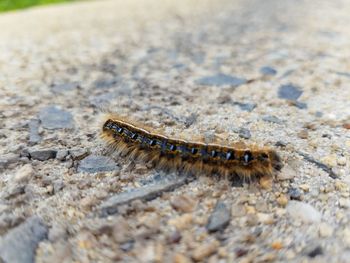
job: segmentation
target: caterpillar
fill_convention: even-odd
[[[103,121],[101,137],[108,143],[112,151],[122,156],[127,156],[132,159],[138,159],[167,171],[172,170],[180,171],[193,174],[216,174],[231,178],[237,177],[240,179],[251,181],[252,179],[272,176],[283,167],[281,159],[277,152],[273,149],[267,147],[247,146],[237,143],[233,145],[208,144],[203,142],[196,142],[179,139],[171,138],[159,133],[153,131],[149,128],[144,128],[130,121],[114,115],[108,115]]]

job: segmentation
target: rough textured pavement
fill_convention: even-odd
[[[326,1],[287,0],[188,1],[117,1],[94,1],[38,8],[0,15],[0,261],[25,262],[259,262],[350,262],[350,179],[349,175],[350,141],[350,3],[344,0]],[[237,185],[223,179],[201,176],[184,181],[181,175],[158,172],[145,165],[106,154],[105,148],[98,138],[99,126],[98,114],[101,107],[128,115],[142,123],[163,130],[167,135],[189,138],[203,137],[205,141],[233,142],[238,140],[277,147],[286,166],[274,181]]]

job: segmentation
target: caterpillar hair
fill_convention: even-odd
[[[231,178],[238,177],[246,181],[267,176],[271,177],[283,167],[281,159],[276,151],[268,147],[248,146],[235,144],[231,145],[209,144],[168,137],[162,134],[152,131],[152,129],[141,127],[133,122],[118,116],[108,115],[104,120],[102,128],[102,138],[106,140],[113,152],[132,159],[140,160],[146,163],[150,163],[161,169],[168,171],[171,170],[194,174],[216,174]]]

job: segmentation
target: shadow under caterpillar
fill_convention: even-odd
[[[108,115],[103,123],[102,130],[102,138],[107,141],[112,151],[123,156],[128,156],[128,158],[140,160],[146,163],[150,163],[161,169],[168,171],[171,170],[194,174],[216,174],[230,178],[238,177],[245,181],[250,181],[257,178],[266,177],[271,177],[283,167],[281,159],[277,152],[273,149],[267,147],[263,147],[239,145],[231,145],[209,144],[179,139],[171,138],[135,124],[118,116]]]

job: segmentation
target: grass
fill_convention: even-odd
[[[0,12],[8,11],[13,10],[27,8],[32,6],[49,4],[63,2],[71,2],[76,0],[0,0]]]

